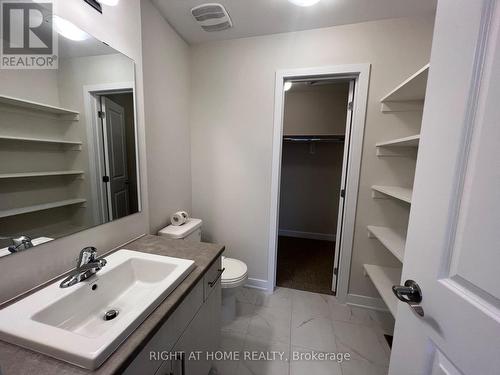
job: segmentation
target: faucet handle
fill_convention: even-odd
[[[78,261],[78,265],[79,267],[85,264],[95,261],[97,256],[97,249],[94,247],[86,247],[81,250]]]

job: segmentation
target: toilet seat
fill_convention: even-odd
[[[248,271],[247,267],[245,263],[239,260],[225,257],[222,257],[222,266],[225,270],[221,277],[221,284],[222,288],[235,288],[241,286],[245,284],[248,276]]]

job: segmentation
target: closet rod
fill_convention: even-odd
[[[285,136],[283,137],[283,141],[288,142],[305,142],[309,143],[314,142],[327,142],[342,143],[346,140],[344,135],[339,135],[337,136]]]

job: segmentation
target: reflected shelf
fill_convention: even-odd
[[[78,120],[79,112],[74,110],[63,108],[45,104],[27,100],[8,96],[0,95],[0,104],[8,105],[14,107],[40,112],[61,116],[68,116],[73,117],[74,120]]]
[[[73,170],[69,170],[67,171],[55,171],[35,172],[13,173],[6,173],[0,174],[0,179],[7,179],[26,178],[38,177],[61,176],[72,176],[83,175],[85,171]]]
[[[0,211],[0,218],[4,218],[14,216],[35,212],[56,208],[67,206],[82,204],[86,203],[86,199],[81,199],[71,199],[41,204],[18,208]]]

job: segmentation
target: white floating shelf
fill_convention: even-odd
[[[420,111],[423,109],[429,69],[429,63],[399,85],[387,95],[381,99],[382,107],[382,112],[395,112]]]
[[[377,290],[393,316],[396,317],[397,311],[398,301],[392,290],[392,285],[400,285],[401,272],[401,268],[385,267],[374,265],[364,264],[364,269],[366,273],[371,280]]]
[[[0,103],[20,108],[52,114],[59,115],[74,116],[76,120],[80,113],[74,110],[58,107],[36,102],[8,96],[0,95]]]
[[[14,141],[21,142],[35,142],[42,143],[59,144],[64,145],[75,146],[80,149],[82,145],[82,142],[74,141],[70,141],[53,139],[37,138],[28,137],[6,136],[0,136],[0,140]]]
[[[379,226],[367,226],[370,238],[375,238],[379,240],[385,248],[391,252],[399,261],[403,262],[404,257],[404,253],[406,238],[395,230],[391,228],[387,227]]]
[[[389,197],[400,200],[407,203],[411,204],[412,194],[412,189],[396,186],[383,186],[375,185],[371,187],[373,191],[372,197],[376,199],[383,199]]]
[[[409,137],[400,138],[384,142],[380,142],[376,144],[377,152],[377,156],[404,156],[411,154],[407,151],[415,152],[413,151],[418,148],[420,140],[420,135],[407,136]]]
[[[0,218],[4,218],[23,214],[41,211],[56,208],[67,206],[82,204],[86,202],[86,199],[68,199],[70,200],[65,200],[37,205],[7,210],[0,211]]]
[[[407,137],[401,138],[400,138],[384,142],[377,143],[375,147],[418,147],[420,139],[420,135],[415,135]]]
[[[83,175],[85,171],[73,170],[69,170],[67,171],[57,171],[39,172],[35,172],[13,173],[8,173],[0,174],[0,179],[9,179],[24,178],[39,177],[58,176],[62,176]]]
[[[429,69],[430,64],[427,64],[399,85],[387,95],[381,99],[381,102],[419,101],[423,101],[425,98],[425,94],[426,88]]]

